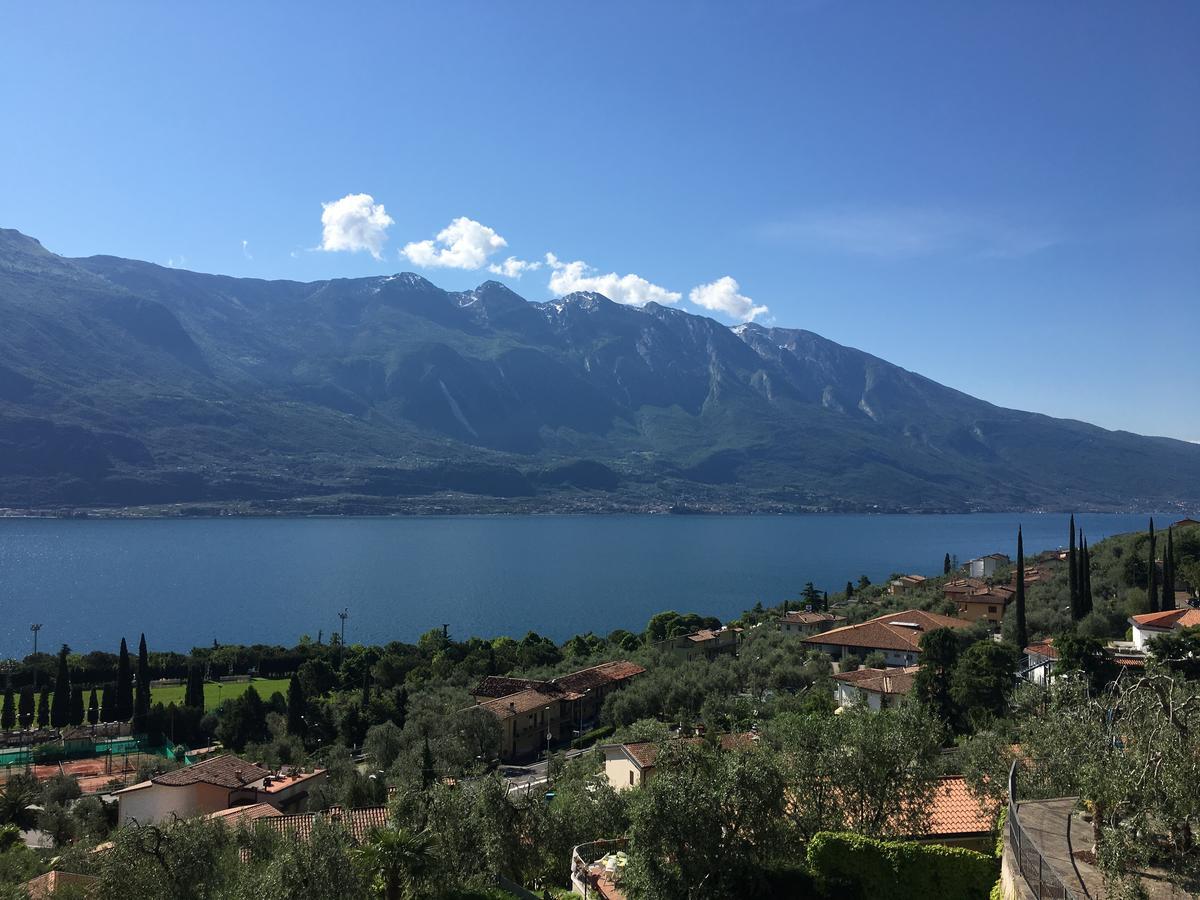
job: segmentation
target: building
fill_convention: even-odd
[[[719,629],[702,629],[688,634],[680,635],[671,640],[671,649],[689,658],[703,657],[710,660],[723,653],[735,653],[738,645],[742,629],[725,626]]]
[[[660,743],[648,742],[603,745],[599,748],[604,755],[605,763],[604,771],[607,779],[614,790],[620,791],[639,786],[652,776],[661,748]],[[744,749],[752,747],[758,736],[749,733],[721,734],[717,739],[721,750]],[[676,744],[697,744],[703,742],[702,737],[672,739]]]
[[[1172,610],[1136,615],[1128,619],[1132,629],[1133,645],[1138,651],[1146,651],[1147,643],[1155,638],[1179,629],[1200,625],[1200,609],[1188,607]]]
[[[926,582],[927,578],[921,575],[910,574],[891,581],[888,586],[888,594],[895,596],[902,595],[922,586]]]
[[[265,803],[284,813],[301,807],[312,788],[325,781],[324,769],[306,773],[293,770],[274,772],[231,755],[224,754],[166,773],[115,792],[119,805],[118,823],[122,826],[134,821],[143,825],[178,817],[204,815],[233,807]]]
[[[502,760],[511,761],[532,757],[554,745],[570,739],[573,733],[581,733],[593,724],[606,697],[645,671],[644,667],[625,659],[605,663],[545,681],[541,680],[492,676],[485,677],[471,692],[478,706],[493,714],[501,723],[502,733],[500,754]]]
[[[827,612],[801,611],[793,611],[785,614],[779,621],[779,630],[786,634],[806,636],[826,631],[846,621],[846,617]]]
[[[956,600],[962,596],[969,596],[989,589],[986,582],[980,579],[972,578],[964,578],[951,581],[943,585],[943,595],[945,599]]]
[[[973,578],[985,578],[992,577],[1000,567],[1011,565],[1011,560],[1007,555],[996,553],[970,560],[967,564],[968,573]]]
[[[929,822],[923,834],[909,836],[909,839],[922,843],[959,847],[989,854],[995,850],[995,827],[999,810],[972,791],[962,775],[941,776],[929,803]]]
[[[1059,654],[1053,646],[1053,638],[1031,644],[1023,649],[1026,655],[1026,666],[1023,674],[1026,679],[1040,685],[1046,685],[1052,680],[1054,667],[1057,662]]]
[[[902,667],[916,664],[920,654],[919,642],[922,636],[929,631],[944,627],[965,628],[970,624],[963,620],[919,610],[909,610],[880,616],[859,624],[837,628],[803,639],[815,649],[830,655],[835,661],[852,654],[862,658],[875,651],[882,653],[888,667]]]
[[[318,821],[344,828],[353,843],[360,844],[368,840],[373,831],[391,826],[391,815],[387,806],[349,808],[335,807],[322,811],[260,818],[259,823],[295,840],[310,842],[314,827]]]
[[[983,619],[996,628],[1001,625],[1006,607],[1015,593],[1011,588],[997,586],[977,593],[960,595],[955,598],[958,617],[972,623]]]
[[[1170,527],[1173,529],[1179,529],[1200,526],[1200,521],[1190,518],[1185,518],[1173,523]]]
[[[67,895],[73,897],[90,896],[95,889],[99,879],[95,876],[79,874],[64,871],[52,870],[20,885],[24,893],[19,896],[26,896],[31,900],[47,900],[61,890]]]
[[[863,668],[833,675],[834,695],[838,708],[860,705],[876,710],[898,707],[912,689],[919,666],[889,668]]]

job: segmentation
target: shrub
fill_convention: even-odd
[[[819,890],[827,896],[866,898],[888,897],[894,900],[917,900],[934,897],[950,900],[981,900],[988,897],[997,876],[997,862],[993,857],[965,849],[896,841],[883,841],[849,833],[820,832],[809,843],[807,860]]]

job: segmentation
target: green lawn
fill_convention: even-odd
[[[256,678],[249,682],[232,682],[221,684],[206,682],[204,686],[206,710],[214,710],[221,701],[239,697],[251,684],[265,702],[276,691],[286,695],[290,678],[268,679]],[[186,685],[182,684],[174,686],[153,687],[151,693],[151,702],[167,705],[172,702],[182,706]]]

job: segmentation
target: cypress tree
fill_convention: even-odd
[[[1083,578],[1082,591],[1085,607],[1085,615],[1093,610],[1094,606],[1094,598],[1092,592],[1091,577],[1090,546],[1085,539],[1083,549],[1083,561],[1082,574]]]
[[[408,695],[407,689],[404,685],[400,685],[395,691],[393,695],[393,700],[396,712],[393,721],[402,730],[406,722]]]
[[[51,709],[50,688],[44,685],[38,697],[37,712],[37,723],[40,728],[44,728],[50,726]]]
[[[432,785],[435,779],[434,767],[434,763],[428,737],[426,734],[424,741],[422,756],[422,785],[423,789],[428,790]]]
[[[0,710],[0,727],[7,731],[13,729],[16,723],[16,711],[14,705],[14,699],[11,684],[5,690],[2,710]]]
[[[58,669],[56,677],[50,714],[50,723],[53,727],[60,728],[70,724],[71,688],[67,659],[69,651],[68,645],[62,644],[58,656]]]
[[[371,702],[371,674],[369,668],[364,671],[361,699],[361,707],[365,713]]]
[[[93,685],[91,689],[87,713],[87,721],[92,725],[98,724],[99,720],[99,705],[96,687]]]
[[[116,691],[115,684],[108,683],[103,686],[102,698],[99,715],[102,722],[112,722],[116,720],[116,715],[114,705],[116,697]]]
[[[1020,525],[1018,529],[1015,596],[1016,616],[1015,628],[1016,632],[1014,636],[1019,652],[1023,657],[1028,641],[1025,604],[1025,573],[1022,531]]]
[[[134,733],[141,733],[145,728],[150,709],[150,695],[148,655],[144,633],[140,637],[137,667],[136,693],[134,702],[133,729]]]
[[[944,558],[943,567],[943,575],[949,575],[952,569],[950,553],[946,553]]]
[[[85,716],[84,697],[84,693],[82,687],[74,687],[71,692],[71,698],[69,710],[69,716],[70,720],[67,724],[73,727],[82,724]]]
[[[34,720],[35,704],[35,696],[32,686],[25,686],[20,689],[18,701],[18,715],[21,728],[28,729]]]
[[[1148,566],[1147,583],[1147,599],[1150,612],[1158,612],[1158,606],[1156,547],[1156,543],[1153,519],[1151,518],[1149,528]]]
[[[297,675],[292,674],[287,691],[287,730],[289,734],[303,737],[306,731],[306,725],[304,718],[307,707],[307,701],[303,687]]]
[[[847,600],[853,599],[854,593],[854,588],[852,582],[848,580],[846,584],[845,591],[845,596]]]
[[[133,699],[132,676],[129,655],[125,638],[121,638],[114,701],[112,705],[114,720],[123,722],[129,720],[133,714]]]
[[[1070,529],[1068,557],[1069,599],[1071,615],[1074,621],[1078,621],[1081,617],[1078,590],[1078,568],[1075,521],[1072,513],[1070,520],[1069,530]]]
[[[185,692],[184,706],[194,708],[203,711],[205,706],[203,679],[202,669],[196,664],[189,667]]]
[[[1169,525],[1163,561],[1163,577],[1161,610],[1175,610],[1175,566],[1173,544],[1173,530]]]

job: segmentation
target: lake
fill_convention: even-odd
[[[876,583],[894,572],[940,574],[945,552],[966,559],[996,551],[1015,555],[1016,523],[1022,522],[1029,553],[1064,545],[1068,529],[1067,515],[978,514],[974,515],[659,516],[519,516],[430,518],[118,520],[0,519],[0,656],[23,656],[31,650],[30,622],[43,623],[38,647],[51,652],[64,641],[77,650],[116,649],[122,635],[134,646],[143,630],[152,649],[183,650],[212,643],[295,643],[302,634],[328,636],[340,626],[337,613],[347,607],[346,639],[350,642],[411,641],[422,632],[448,622],[452,637],[520,635],[531,629],[558,640],[586,631],[641,630],[651,614],[668,608],[731,618],[760,600],[767,605],[794,598],[807,580],[832,593],[864,574]],[[1092,515],[1079,519],[1090,540],[1146,527],[1147,515]]]

